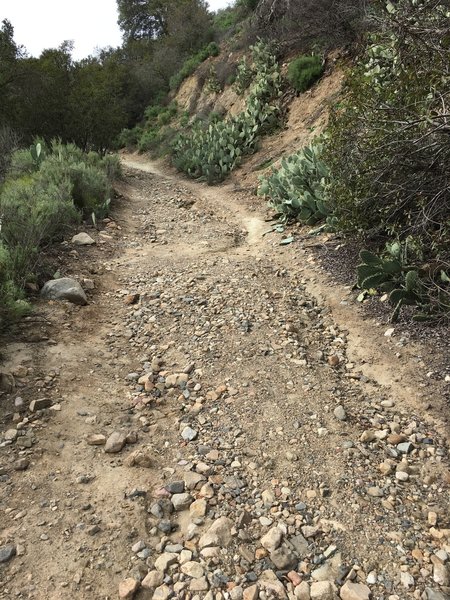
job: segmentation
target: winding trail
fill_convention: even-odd
[[[126,178],[117,185],[121,197],[101,231],[95,232],[96,246],[75,249],[69,244],[60,250],[63,274],[94,282],[88,307],[41,302],[14,342],[8,341],[4,369],[16,374],[16,391],[0,396],[3,430],[16,430],[16,439],[0,444],[0,546],[13,543],[17,555],[0,566],[0,599],[31,598],[40,600],[117,598],[120,581],[134,579],[137,598],[224,599],[307,598],[306,589],[316,598],[367,598],[366,585],[374,598],[445,600],[449,585],[446,552],[450,552],[447,433],[438,384],[426,377],[426,366],[420,350],[398,336],[385,337],[380,327],[364,321],[355,311],[349,290],[330,285],[308,248],[299,242],[285,247],[270,233],[255,197],[229,184],[212,188],[186,180],[139,156],[124,156]],[[202,547],[203,532],[222,518],[221,538]],[[103,443],[114,432],[123,437],[119,451],[105,454]],[[34,414],[27,409],[31,400],[47,398],[52,406]],[[271,550],[263,536],[278,526],[279,547]],[[345,588],[361,590],[361,596],[346,596]],[[178,489],[190,495],[184,498],[172,494]],[[167,552],[169,564],[160,566]]]

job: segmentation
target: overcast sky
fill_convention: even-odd
[[[43,49],[57,47],[65,40],[73,40],[75,44],[73,55],[75,59],[83,58],[93,53],[96,47],[118,46],[121,42],[121,34],[117,24],[117,15],[116,0],[0,0],[0,21],[6,18],[12,23],[15,33],[14,38],[16,42],[26,47],[30,55],[38,56]],[[214,10],[228,5],[230,0],[209,0],[210,7]]]

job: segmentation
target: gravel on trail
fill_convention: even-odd
[[[86,284],[87,306],[41,300],[33,318],[25,321],[15,340],[2,340],[4,383],[0,396],[0,598],[44,600],[110,598],[213,600],[369,600],[445,600],[450,598],[450,536],[448,439],[445,418],[440,419],[438,395],[450,384],[442,377],[427,377],[427,358],[411,347],[399,328],[384,336],[387,326],[369,328],[353,349],[360,316],[349,304],[348,289],[336,285],[330,292],[342,298],[336,310],[322,298],[328,291],[312,254],[301,243],[282,246],[255,208],[255,200],[224,186],[212,189],[161,173],[141,159],[128,157],[125,181],[119,184],[121,196],[110,217],[88,235],[96,244],[65,243],[61,250],[61,272]]]

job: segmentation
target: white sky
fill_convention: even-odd
[[[80,59],[92,54],[97,47],[117,46],[121,44],[121,33],[117,24],[117,9],[116,0],[0,0],[0,22],[6,18],[11,22],[14,28],[14,38],[17,43],[23,45],[31,56],[38,56],[43,49],[58,47],[64,40],[73,40],[75,44],[73,55],[74,59]],[[213,11],[229,5],[229,0],[209,0],[209,5]]]

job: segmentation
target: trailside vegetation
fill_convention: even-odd
[[[27,308],[23,293],[26,283],[37,281],[42,263],[42,250],[54,243],[62,241],[70,229],[83,218],[93,220],[106,216],[112,194],[112,181],[120,175],[120,165],[116,156],[101,156],[96,152],[85,153],[73,144],[65,145],[55,140],[48,147],[39,141],[29,149],[16,151],[12,156],[11,165],[0,191],[0,326],[22,314]]]

